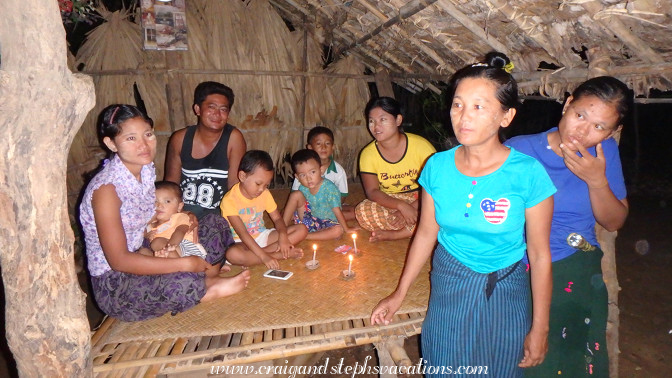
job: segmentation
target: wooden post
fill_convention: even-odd
[[[603,278],[608,292],[608,315],[606,331],[606,338],[609,361],[609,376],[613,378],[618,378],[618,360],[620,352],[619,345],[619,321],[618,294],[620,290],[616,272],[615,243],[617,232],[609,232],[598,224],[596,224],[596,229],[597,239],[604,254],[602,261]]]
[[[394,366],[407,369],[412,366],[412,362],[408,356],[404,348],[404,338],[400,337],[388,337],[374,344],[379,362],[380,371],[379,378],[396,378],[397,376],[392,369]]]
[[[79,286],[74,264],[74,238],[67,210],[66,185],[67,157],[72,140],[94,102],[94,86],[89,76],[71,74],[67,66],[66,37],[56,0],[2,0],[0,4],[0,137],[0,262],[5,290],[7,340],[21,376],[83,377],[92,375],[90,358],[90,332],[85,309],[85,297]]]
[[[375,81],[379,96],[385,96],[393,98],[395,97],[394,94],[391,80],[388,72],[386,68],[381,68],[376,72],[375,77]]]
[[[619,345],[619,319],[618,294],[620,287],[618,283],[616,267],[615,246],[615,240],[618,232],[609,232],[600,225],[596,223],[596,236],[604,255],[601,262],[604,281],[608,292],[608,315],[606,329],[606,339],[609,362],[609,376],[613,378],[618,378],[618,360],[620,352]],[[588,49],[589,64],[588,69],[590,78],[608,74],[607,69],[611,62],[609,55],[598,46]],[[614,137],[618,143],[620,139],[620,132]]]

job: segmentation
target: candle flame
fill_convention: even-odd
[[[316,250],[317,249],[317,245],[315,244],[313,244],[313,250]]]
[[[353,239],[356,239],[357,238],[357,234],[355,233],[353,233],[352,236]]]
[[[353,255],[349,255],[349,257],[348,257],[351,262],[353,259]]]

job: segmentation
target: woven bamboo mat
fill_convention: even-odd
[[[264,266],[253,267],[249,286],[241,293],[214,301],[200,304],[189,310],[174,316],[167,314],[159,318],[134,323],[116,322],[107,342],[123,342],[135,340],[152,340],[174,337],[190,337],[303,326],[334,321],[367,317],[378,301],[393,291],[401,274],[409,242],[406,238],[400,241],[368,243],[368,231],[359,230],[356,246],[364,252],[362,256],[353,258],[352,268],[356,273],[354,280],[344,281],[339,274],[348,267],[348,256],[333,251],[338,245],[353,245],[349,234],[339,240],[318,242],[317,258],[321,267],[312,271],[305,268],[305,263],[312,259],[312,242],[304,241],[298,245],[305,250],[303,259],[281,261],[281,269],[291,271],[295,274],[285,281],[263,277],[263,273],[267,270]],[[429,261],[411,288],[399,313],[426,311],[429,295]],[[236,266],[232,272],[240,271]]]

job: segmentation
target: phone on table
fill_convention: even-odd
[[[286,280],[293,275],[293,272],[280,270],[272,269],[270,269],[263,274],[264,277],[274,278],[275,279]]]

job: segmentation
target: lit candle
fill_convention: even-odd
[[[357,248],[356,241],[357,235],[358,234],[354,233],[352,235],[354,249],[354,253],[357,254]]]
[[[313,244],[313,259],[311,260],[315,261],[316,257],[316,255],[317,245],[315,244]]]
[[[348,272],[348,276],[351,275],[351,267],[353,259],[353,255],[349,255],[349,261]]]

